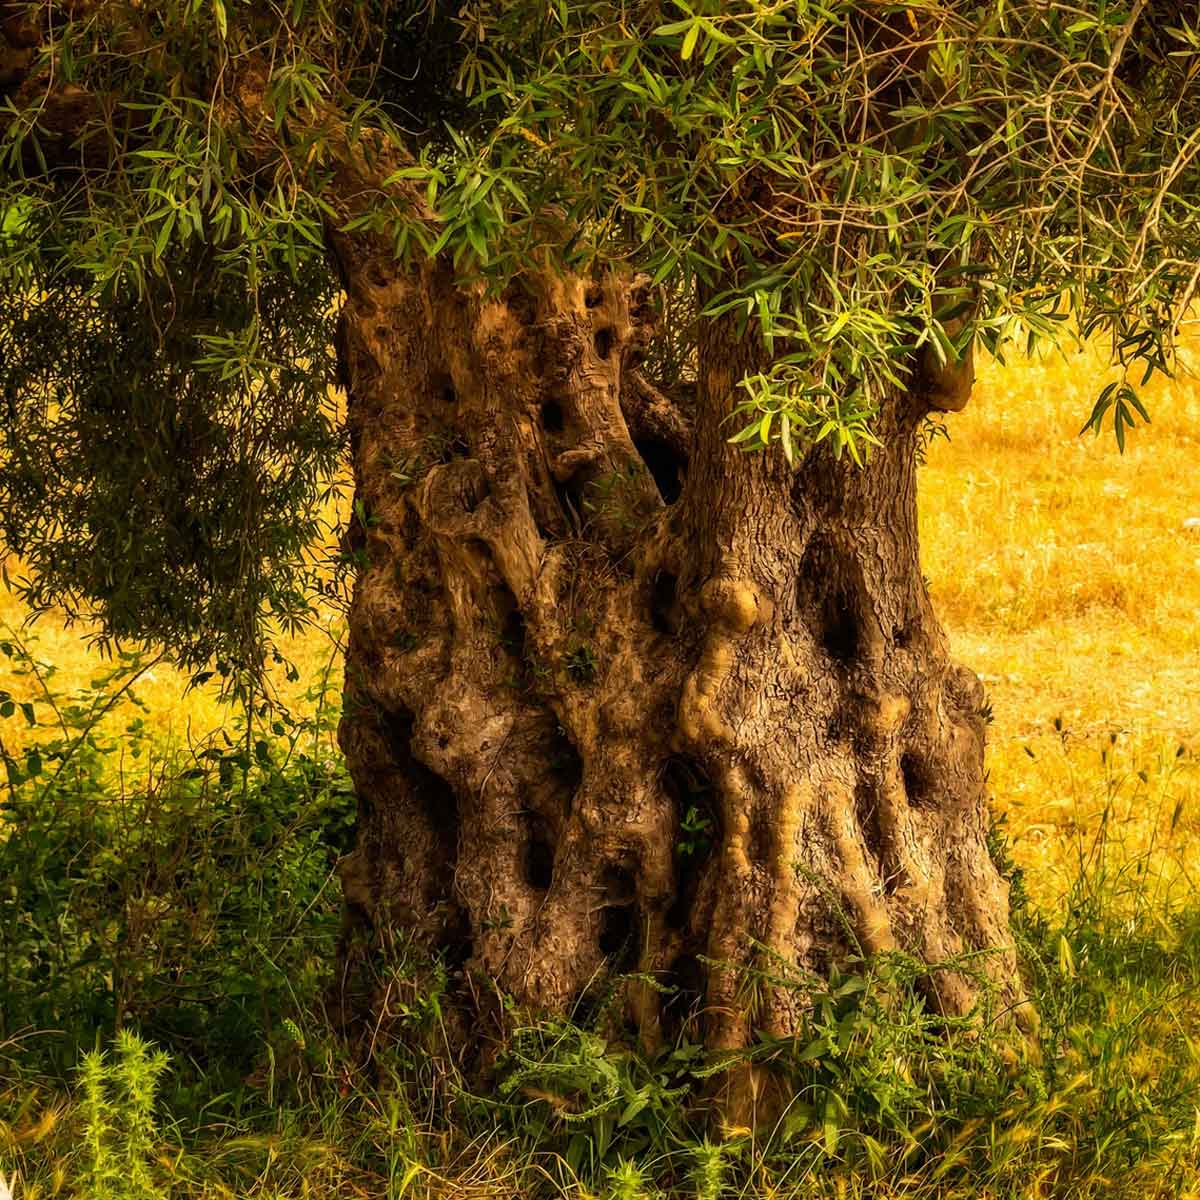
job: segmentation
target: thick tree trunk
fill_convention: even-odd
[[[759,351],[717,322],[701,344],[695,398],[676,406],[630,369],[650,330],[642,284],[549,277],[510,288],[500,300],[462,292],[439,267],[406,278],[384,258],[344,253],[348,298],[342,338],[359,506],[355,537],[364,558],[353,601],[342,741],[361,797],[358,845],[342,872],[350,906],[375,929],[401,929],[463,962],[465,973],[535,1008],[563,1013],[615,972],[646,973],[676,992],[630,984],[627,1013],[645,1044],[656,1044],[694,1001],[703,1038],[713,1049],[745,1046],[757,1028],[780,1036],[795,1028],[802,992],[759,987],[750,1006],[737,969],[786,962],[818,975],[858,954],[901,949],[933,964],[971,951],[1010,1003],[1018,994],[1007,924],[1007,890],[987,851],[983,691],[973,674],[951,662],[918,565],[914,451],[921,416],[961,398],[943,376],[894,401],[879,421],[883,446],[863,469],[815,451],[793,472],[778,452],[742,453],[727,443],[733,388]],[[929,1000],[949,1015],[970,1011],[981,991],[971,972],[948,967],[930,974]]]

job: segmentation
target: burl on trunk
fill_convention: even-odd
[[[819,975],[857,954],[899,949],[935,964],[972,951],[1009,1001],[1018,996],[1005,884],[989,856],[983,763],[984,697],[976,676],[951,661],[919,568],[914,481],[918,428],[929,409],[961,406],[970,379],[927,370],[878,417],[879,447],[861,469],[819,447],[793,471],[779,452],[744,453],[728,442],[735,385],[763,354],[757,339],[712,321],[699,340],[696,387],[687,399],[664,396],[635,369],[652,329],[648,288],[640,281],[547,276],[514,284],[498,299],[462,289],[442,266],[402,274],[386,257],[343,254],[348,293],[340,349],[348,388],[362,560],[353,603],[342,741],[360,796],[359,843],[342,870],[349,905],[374,928],[401,928],[523,1004],[561,1014],[615,972],[651,975],[668,989],[628,985],[628,1014],[645,1044],[656,1045],[692,1003],[708,1047],[734,1050],[760,1030],[783,1036],[799,1019],[797,991],[759,988],[751,1010],[738,970],[776,957]],[[970,1011],[981,990],[972,972],[947,967],[930,974],[930,1001],[949,1015]]]

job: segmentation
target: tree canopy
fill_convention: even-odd
[[[793,462],[822,440],[858,459],[869,452],[879,403],[924,368],[957,361],[976,342],[1001,355],[1006,345],[1104,335],[1128,377],[1099,396],[1088,425],[1112,424],[1119,443],[1142,410],[1136,384],[1172,366],[1175,327],[1200,282],[1200,91],[1200,16],[1166,0],[1079,4],[1048,0],[826,0],[276,0],[44,0],[0,5],[0,404],[0,530],[26,566],[29,601],[99,614],[106,637],[160,640],[196,670],[213,660],[253,676],[270,652],[272,627],[303,620],[311,593],[305,557],[342,440],[333,394],[339,280],[329,240],[384,239],[400,260],[445,255],[464,279],[496,289],[523,273],[641,271],[658,287],[663,316],[650,359],[665,388],[686,377],[702,322],[726,312],[757,324],[770,366],[742,380],[728,432],[749,448],[773,444]]]

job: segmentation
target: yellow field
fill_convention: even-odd
[[[989,762],[996,810],[1007,816],[1017,861],[1026,867],[1034,895],[1051,904],[1076,873],[1080,853],[1101,831],[1126,864],[1152,850],[1150,878],[1130,876],[1134,892],[1200,884],[1200,770],[1192,753],[1176,758],[1178,746],[1195,747],[1200,721],[1200,527],[1184,527],[1187,517],[1200,517],[1200,382],[1186,377],[1148,389],[1154,425],[1136,431],[1123,458],[1110,439],[1075,436],[1108,372],[1100,357],[1090,351],[1008,366],[984,364],[972,406],[950,422],[951,442],[935,441],[923,477],[921,503],[926,571],[957,656],[981,673],[995,709]],[[163,736],[199,738],[227,721],[229,715],[210,692],[186,693],[180,675],[160,665],[138,688]],[[100,665],[81,632],[46,618],[37,627],[37,657],[56,666],[58,688],[82,686]],[[328,611],[324,627],[290,647],[303,679],[292,697],[337,653],[338,617]],[[25,615],[14,598],[0,591],[0,625],[18,626]],[[19,735],[19,716],[0,727],[10,746]]]
[[[1153,425],[1138,430],[1120,457],[1111,437],[1075,436],[1109,374],[1101,357],[1090,351],[1008,366],[985,364],[969,411],[951,420],[951,442],[937,441],[924,474],[921,501],[926,571],[956,655],[980,673],[995,708],[989,764],[995,807],[1008,817],[1016,860],[1028,868],[1033,892],[1052,901],[1076,872],[1080,847],[1092,844],[1110,800],[1105,836],[1126,863],[1153,849],[1150,888],[1171,884],[1191,891],[1200,881],[1200,771],[1193,753],[1200,724],[1200,528],[1184,526],[1188,517],[1200,517],[1200,380],[1183,375],[1147,389]]]

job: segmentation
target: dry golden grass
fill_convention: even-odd
[[[1148,389],[1154,424],[1135,433],[1123,458],[1110,439],[1079,438],[1076,433],[1109,371],[1100,355],[1090,350],[1006,366],[984,363],[972,406],[949,423],[951,441],[935,441],[922,477],[921,505],[926,572],[957,656],[980,672],[995,708],[989,762],[996,810],[1007,817],[1016,860],[1027,869],[1035,897],[1052,904],[1076,873],[1080,854],[1101,829],[1128,860],[1150,851],[1162,887],[1200,880],[1200,770],[1192,756],[1175,759],[1178,745],[1192,746],[1200,721],[1200,528],[1185,528],[1185,519],[1200,516],[1200,381],[1186,376]],[[210,690],[187,692],[182,675],[160,664],[137,688],[163,738],[199,738],[229,722],[230,714]],[[64,690],[83,685],[102,665],[82,630],[47,617],[36,626],[38,658],[57,666],[56,685]],[[327,609],[320,628],[288,646],[302,677],[299,685],[278,684],[285,699],[294,700],[336,653],[341,631],[339,614]],[[0,590],[0,625],[19,626],[26,615],[14,597]],[[3,732],[11,747],[21,736],[18,717]]]
[[[956,656],[980,672],[994,707],[989,756],[994,807],[1007,817],[1016,860],[1027,869],[1035,896],[1052,903],[1077,873],[1079,849],[1092,843],[1111,800],[1105,834],[1127,861],[1154,849],[1154,867],[1165,885],[1199,881],[1200,775],[1194,756],[1175,757],[1178,746],[1194,747],[1200,720],[1200,528],[1184,527],[1188,517],[1200,517],[1200,380],[1185,374],[1147,389],[1153,425],[1137,430],[1121,457],[1110,437],[1075,436],[1110,372],[1097,352],[1090,350],[1004,366],[984,363],[971,408],[950,422],[951,441],[933,445],[920,487],[925,569]]]
[[[69,624],[54,614],[47,614],[30,624],[27,611],[17,597],[0,586],[0,640],[14,633],[27,644],[40,664],[53,668],[53,690],[68,694],[83,688],[111,665],[89,641],[90,627],[83,623]],[[187,674],[161,663],[152,666],[137,680],[134,691],[146,707],[142,715],[147,725],[166,743],[198,742],[231,723],[234,713],[229,704],[223,702],[214,684],[189,690]],[[340,687],[342,650],[344,646],[345,620],[335,607],[321,603],[310,630],[303,636],[281,639],[280,650],[296,668],[300,679],[289,683],[282,668],[274,670],[269,679],[279,698],[290,706],[303,706],[307,688],[328,670],[334,687]],[[0,687],[19,700],[40,700],[40,690],[34,680],[6,678],[7,660],[0,659]],[[34,735],[18,717],[0,726],[0,735],[12,751]],[[331,504],[326,517],[332,530],[340,523],[337,506]],[[10,562],[10,572],[17,576],[20,570]],[[348,508],[349,497],[343,497],[344,506]]]

